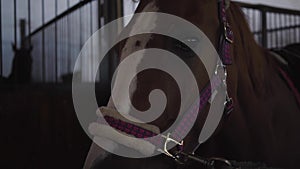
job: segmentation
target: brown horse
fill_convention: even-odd
[[[278,70],[279,65],[275,58],[264,49],[257,45],[248,26],[243,13],[237,4],[232,3],[225,13],[234,35],[234,42],[229,50],[233,61],[227,68],[228,74],[227,83],[229,96],[233,99],[234,109],[229,116],[223,118],[214,135],[194,152],[199,156],[206,157],[219,157],[231,160],[261,162],[273,167],[297,168],[300,157],[300,111],[298,103],[290,87],[283,79]],[[219,38],[222,34],[223,27],[218,15],[218,0],[141,0],[136,12],[138,13],[146,11],[162,12],[178,16],[191,22],[204,32],[216,49],[219,49]],[[152,123],[162,130],[166,129],[174,120],[179,102],[178,94],[175,87],[171,84],[171,80],[164,75],[154,74],[158,72],[149,72],[142,77],[148,78],[146,82],[141,78],[137,77],[137,86],[132,95],[132,103],[144,111],[149,107],[145,94],[156,88],[164,89],[168,102],[163,116]],[[93,144],[86,161],[85,168],[158,168],[176,168],[178,163],[164,155],[137,160],[108,154],[101,148]],[[206,72],[202,64],[187,51],[186,47],[181,45],[174,47],[174,41],[160,35],[139,35],[130,38],[122,45],[120,53],[121,59],[136,51],[146,48],[159,48],[172,51],[182,57],[185,62],[191,65],[190,67],[198,72]],[[192,130],[184,140],[188,151],[196,144],[200,131],[204,124],[209,107],[208,104],[198,118]],[[196,79],[201,89],[209,80],[207,75],[199,75]],[[201,168],[200,164],[191,162],[181,167],[186,168]],[[135,24],[133,20],[126,29],[132,29]],[[155,85],[162,81],[160,88]],[[113,107],[113,102],[109,106]]]

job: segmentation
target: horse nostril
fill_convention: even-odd
[[[135,46],[138,47],[142,46],[141,45],[141,41],[136,41],[136,42]]]

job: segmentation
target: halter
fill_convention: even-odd
[[[234,41],[234,36],[229,23],[227,19],[226,10],[226,0],[218,0],[218,13],[221,26],[221,34],[219,40],[219,44],[218,51],[221,61],[217,64],[216,68],[215,73],[211,81],[212,87],[209,83],[201,92],[201,97],[200,104],[194,104],[194,106],[199,107],[199,111],[203,111],[204,107],[208,104],[209,100],[212,96],[212,92],[223,86],[226,90],[226,100],[224,104],[225,105],[224,112],[225,115],[229,115],[233,111],[234,107],[233,100],[229,96],[227,92],[227,66],[232,65],[232,58],[230,53],[231,45]],[[195,161],[199,162],[209,167],[213,167],[217,163],[221,163],[226,166],[231,166],[230,162],[224,159],[219,158],[205,159],[195,156],[194,153],[198,148],[200,144],[197,145],[192,153],[193,154],[188,154],[184,153],[183,146],[183,141],[180,142],[175,140],[184,140],[182,139],[178,139],[176,129],[174,134],[168,134],[166,138],[164,149],[160,151],[164,153],[168,156],[174,159],[182,165],[187,159],[191,159]],[[167,145],[171,142],[177,144],[179,148],[178,154],[171,154],[167,149]],[[190,113],[192,117],[195,117],[195,111],[197,115],[197,108],[196,111],[194,109],[194,113],[189,112],[183,115],[189,116]],[[225,74],[225,77],[221,77],[219,73],[220,68],[221,70],[222,68]],[[177,128],[180,127],[185,127],[180,125],[184,123],[180,123]],[[183,121],[185,121],[183,117]]]
[[[210,166],[214,165],[216,162],[225,164],[226,165],[231,165],[227,160],[219,159],[218,158],[206,160],[200,158],[195,156],[191,154],[184,153],[184,138],[182,137],[184,133],[188,133],[193,124],[193,120],[197,118],[198,111],[203,111],[205,107],[209,102],[210,98],[212,97],[212,93],[222,87],[227,88],[227,66],[232,64],[232,59],[230,53],[231,44],[233,43],[233,33],[231,29],[227,20],[226,11],[226,4],[225,0],[218,0],[219,15],[219,19],[221,24],[221,33],[219,43],[218,51],[221,61],[217,64],[216,68],[215,73],[211,80],[201,92],[201,98],[196,100],[194,103],[186,113],[182,114],[181,120],[173,132],[161,137],[151,137],[159,134],[136,125],[114,118],[115,117],[106,116],[102,119],[98,119],[98,123],[105,124],[104,120],[112,127],[120,131],[137,138],[142,138],[146,140],[158,148],[157,150],[163,153],[172,158],[178,162],[182,164],[187,159],[193,159],[200,162],[202,161],[203,164]],[[224,114],[227,115],[233,110],[233,103],[231,99],[226,92],[226,100],[224,104],[225,105]],[[169,144],[177,145],[177,149],[176,153],[169,152],[167,148]],[[225,76],[220,75],[219,71],[221,68],[225,72]],[[198,148],[198,144],[194,149],[194,151]]]
[[[184,164],[189,159],[200,163],[209,168],[214,167],[218,164],[221,164],[221,166],[227,166],[231,167],[232,165],[228,160],[220,158],[215,158],[207,159],[195,156],[194,153],[200,145],[200,143],[195,147],[193,152],[190,154],[185,153],[183,145],[184,144],[183,140],[178,133],[185,133],[184,129],[189,128],[185,125],[191,125],[190,121],[185,119],[196,118],[197,114],[198,107],[199,111],[203,111],[204,107],[208,104],[209,100],[212,96],[213,91],[215,91],[222,86],[225,87],[226,93],[226,98],[224,112],[225,115],[229,115],[233,110],[234,107],[232,98],[230,98],[227,92],[227,66],[232,65],[232,58],[230,52],[231,45],[234,41],[234,37],[226,15],[226,0],[218,0],[218,8],[219,18],[221,25],[221,34],[219,40],[219,44],[218,51],[221,61],[217,64],[214,75],[211,81],[212,85],[208,84],[206,86],[201,92],[201,101],[197,100],[189,111],[183,115],[183,119],[177,127],[173,133],[169,133],[165,138],[163,149],[157,149],[173,159],[180,164]],[[178,151],[174,154],[170,153],[167,148],[170,143],[176,144]],[[224,70],[225,76],[222,77],[219,73],[220,68]]]

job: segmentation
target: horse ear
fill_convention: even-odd
[[[225,0],[226,9],[228,9],[230,6],[230,0]]]

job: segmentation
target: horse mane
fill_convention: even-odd
[[[228,10],[229,21],[231,26],[234,33],[235,41],[233,45],[233,51],[234,63],[237,67],[239,77],[243,76],[243,79],[248,80],[246,83],[250,84],[255,94],[259,95],[264,94],[261,92],[268,92],[266,93],[272,92],[272,86],[270,82],[270,75],[274,75],[276,68],[274,59],[268,51],[257,44],[247,22],[246,17],[240,7],[237,3],[231,3],[230,7]]]

